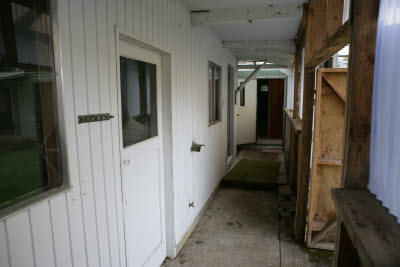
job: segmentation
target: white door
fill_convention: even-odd
[[[236,137],[238,145],[243,144],[256,143],[256,121],[257,99],[257,80],[253,79],[248,82],[243,90],[237,94],[237,133]],[[245,81],[243,80],[239,80],[239,83]]]
[[[124,211],[124,217],[126,241],[126,250],[128,266],[158,266],[162,263],[166,255],[164,196],[162,136],[162,112],[161,71],[161,55],[134,45],[120,39],[119,44],[119,73],[120,77],[119,98],[120,109],[119,113],[122,167],[123,177]]]

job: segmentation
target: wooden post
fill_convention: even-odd
[[[343,186],[346,188],[366,188],[369,180],[370,148],[370,140],[373,84],[377,27],[380,0],[353,0],[351,9],[352,29],[351,42],[350,46],[347,97],[345,135],[343,170]],[[345,228],[339,218],[338,225],[337,239],[335,250],[334,266],[353,266],[354,258],[354,253],[347,253],[353,246]]]
[[[307,19],[307,6],[305,3],[303,6],[303,15],[301,24],[296,37],[296,49],[295,58],[294,87],[293,110],[293,119],[300,119],[300,109],[301,87],[301,73],[302,65],[301,67],[302,57],[302,52],[304,45],[305,39],[305,35]],[[291,158],[290,177],[289,182],[292,189],[296,186],[297,182],[298,150],[298,134],[291,124],[292,133],[291,140]]]
[[[294,232],[295,238],[298,241],[304,241],[307,211],[308,189],[309,185],[310,167],[311,146],[312,140],[313,107],[314,98],[315,76],[315,68],[310,69],[305,69],[304,80],[303,105],[302,122],[301,154],[302,154],[300,161],[298,172],[299,174],[297,184],[297,195],[296,212]]]
[[[302,51],[302,47],[298,46],[296,46],[295,63],[295,68],[294,87],[293,108],[293,118],[297,120],[300,116],[299,115],[301,91],[300,79],[301,73],[301,67]]]
[[[348,87],[347,99],[345,141],[343,175],[344,187],[349,188],[366,188],[369,177],[370,140],[372,104],[373,85],[377,24],[380,0],[353,0],[352,17],[353,24],[349,58]]]
[[[294,128],[294,127],[291,123],[291,151],[290,149],[291,155],[291,162],[290,160],[291,165],[290,174],[290,178],[289,182],[291,187],[294,188],[296,184],[297,176],[297,166],[298,156],[297,158],[298,152],[298,136],[295,129]]]

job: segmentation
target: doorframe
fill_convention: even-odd
[[[236,77],[235,68],[230,64],[228,64],[227,69],[228,69],[227,74],[227,79],[228,81],[227,86],[227,99],[228,103],[227,108],[227,114],[229,114],[229,121],[227,121],[227,130],[229,126],[229,136],[227,136],[227,139],[230,145],[230,155],[227,155],[227,164],[235,157],[236,153],[236,149],[235,126],[235,112],[236,104],[235,106],[236,82],[234,81],[237,81]],[[231,84],[229,84],[229,78],[228,80],[230,70],[232,71]],[[228,87],[232,86],[232,88]]]
[[[163,154],[164,186],[165,208],[164,206],[166,249],[166,255],[173,258],[176,256],[175,235],[174,201],[173,174],[173,161],[172,138],[172,96],[171,92],[172,84],[172,77],[171,72],[172,68],[171,51],[167,49],[161,48],[153,43],[149,42],[136,34],[129,32],[115,25],[116,65],[117,90],[118,100],[120,99],[120,87],[119,56],[120,52],[119,43],[121,39],[139,47],[152,51],[161,55],[161,70],[162,104],[162,120]],[[118,140],[119,146],[119,155],[120,167],[122,170],[123,164],[123,149],[120,138],[122,127],[119,115],[121,108],[121,103],[118,101],[118,112],[115,117],[118,121],[118,128],[119,136]],[[126,241],[126,213],[125,206],[122,202],[123,212],[124,242],[126,251],[127,246]],[[122,196],[121,200],[125,201],[124,192],[124,178],[121,170],[121,187]],[[127,262],[127,255],[125,259]]]
[[[263,79],[267,80],[278,79],[283,79],[284,81],[284,101],[283,106],[285,109],[287,101],[286,99],[287,95],[287,90],[288,76],[284,75],[281,76],[260,76],[255,78],[256,80]],[[256,134],[255,139],[257,144],[257,126],[258,120],[257,115],[258,99],[258,95],[257,93],[256,96]],[[285,126],[285,116],[283,116],[283,123],[282,128],[283,126],[282,139],[282,146],[284,143],[285,129],[284,124]],[[258,94],[258,81],[257,83],[257,92]],[[269,117],[269,111],[268,113],[268,119]],[[284,110],[281,111],[284,113]],[[269,97],[268,100],[269,102]]]

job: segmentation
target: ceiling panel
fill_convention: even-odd
[[[295,38],[296,34],[301,22],[301,18],[284,18],[280,19],[256,20],[251,23],[245,22],[240,22],[221,24],[211,24],[207,26],[223,41],[248,41],[271,40],[292,40]]]
[[[227,8],[246,7],[259,6],[273,4],[301,4],[306,2],[306,0],[181,0],[190,10],[197,10],[217,8]]]

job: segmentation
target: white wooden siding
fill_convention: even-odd
[[[178,244],[213,191],[225,171],[227,139],[227,65],[236,66],[236,60],[230,52],[222,47],[220,40],[206,28],[201,26],[192,27],[190,23],[190,12],[177,0],[58,0],[58,21],[59,27],[64,109],[68,172],[71,188],[66,191],[0,219],[0,266],[126,266],[122,200],[118,123],[117,119],[89,124],[77,124],[77,115],[109,112],[114,115],[118,115],[115,34],[115,25],[135,34],[165,50],[171,51],[172,73],[172,124],[175,243]],[[222,122],[208,128],[208,104],[207,63],[209,59],[222,67]],[[191,140],[207,145],[200,154],[190,152]],[[189,208],[188,203],[195,201],[195,208]]]

